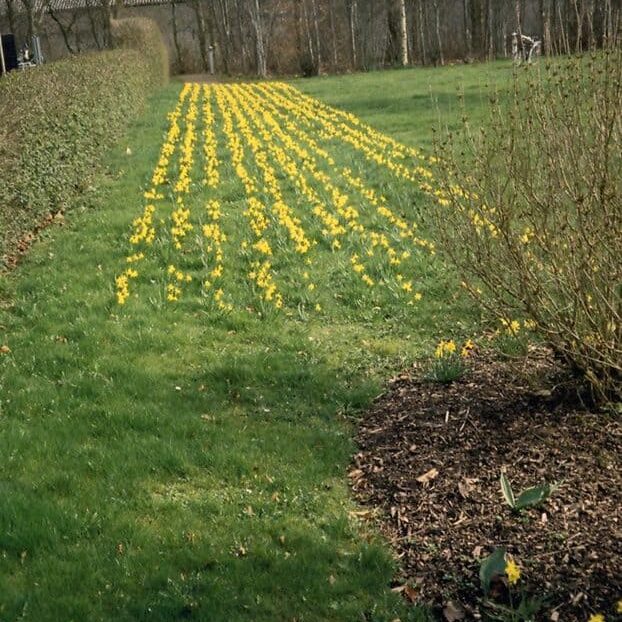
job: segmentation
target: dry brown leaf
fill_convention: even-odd
[[[2,345],[1,347],[0,345],[0,354],[7,354],[11,352],[10,348],[6,345]]]
[[[403,592],[410,602],[415,603],[417,600],[417,591],[409,585],[405,585],[404,588]]]
[[[458,484],[459,493],[464,499],[468,498],[474,489],[473,480],[466,478]]]
[[[348,473],[348,476],[352,479],[360,479],[364,474],[364,472],[360,469],[354,469]]]
[[[429,483],[431,481],[437,477],[439,473],[437,469],[433,468],[428,471],[422,475],[416,478],[417,481],[423,484]]]
[[[464,610],[460,604],[453,601],[448,601],[443,610],[443,614],[445,618],[448,622],[455,622],[464,619],[465,615]]]

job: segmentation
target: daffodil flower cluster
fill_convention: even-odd
[[[203,235],[207,243],[206,251],[213,257],[213,261],[214,267],[209,270],[208,277],[203,281],[203,286],[205,290],[215,289],[213,298],[217,308],[223,311],[231,311],[233,307],[232,303],[224,301],[224,291],[219,285],[223,278],[224,268],[224,256],[223,245],[227,241],[227,237],[220,227],[221,211],[221,206],[219,201],[211,198],[206,207],[209,222],[203,225]]]
[[[455,354],[457,349],[456,344],[454,340],[440,340],[436,348],[434,355],[436,359],[441,359]]]
[[[285,95],[288,99],[296,104],[304,119],[322,128],[321,135],[329,139],[337,139],[348,143],[358,151],[362,152],[367,159],[379,165],[388,169],[396,175],[411,182],[418,183],[426,179],[432,179],[433,175],[430,170],[421,165],[410,167],[395,159],[403,159],[408,156],[419,158],[420,154],[415,150],[409,149],[383,134],[364,124],[353,115],[340,111],[302,93],[293,87],[284,83],[275,83],[272,87]]]
[[[217,154],[217,144],[214,129],[215,125],[215,121],[211,104],[211,91],[208,85],[204,85],[203,90],[204,99],[203,110],[204,143],[203,146],[205,166],[205,171],[204,184],[211,188],[216,188],[220,180],[218,155]]]
[[[233,167],[245,190],[247,199],[247,206],[243,213],[247,220],[256,242],[260,240],[270,224],[263,204],[258,197],[258,186],[255,180],[248,171],[244,163],[244,149],[240,136],[234,129],[233,117],[230,108],[229,99],[226,94],[226,87],[216,86],[215,91],[216,102],[223,121],[223,132],[226,138],[232,161]],[[263,299],[269,302],[274,302],[275,306],[283,307],[283,300],[271,273],[271,264],[266,261],[262,263],[254,260],[248,275],[249,279],[256,284],[263,293]],[[242,243],[242,249],[248,247],[248,243]]]
[[[359,221],[359,212],[350,204],[350,198],[331,182],[331,178],[317,167],[317,159],[325,162],[333,171],[338,173],[345,183],[356,190],[375,208],[377,214],[387,221],[398,233],[400,238],[408,240],[434,254],[434,244],[413,234],[417,228],[417,224],[410,225],[390,210],[384,197],[379,197],[373,189],[365,186],[364,182],[353,174],[349,168],[337,167],[335,161],[326,150],[319,146],[312,136],[290,120],[286,113],[281,112],[277,105],[286,110],[291,117],[296,119],[300,118],[301,113],[291,101],[280,96],[275,88],[268,85],[246,86],[245,94],[249,97],[258,92],[263,96],[262,106],[271,112],[265,115],[271,123],[273,135],[278,137],[288,149],[296,154],[315,181],[331,195],[333,205],[347,229],[320,205],[315,205],[314,214],[320,216],[327,226],[322,233],[336,237],[349,231],[358,233],[363,243],[371,238],[372,243],[365,253],[368,257],[374,257],[373,248],[378,245],[385,250],[391,266],[399,265],[402,259],[410,256],[410,250],[399,253],[389,243],[387,236],[367,231]],[[368,285],[374,281],[362,271],[362,263],[358,263],[355,271]],[[408,293],[412,291],[412,284],[408,282],[404,283],[401,275],[397,286],[404,292]],[[333,249],[341,248],[341,242],[337,239],[333,241]],[[287,133],[283,132],[279,124],[274,119],[275,115],[286,129]],[[409,303],[419,301],[422,295],[418,293]],[[293,141],[292,136],[296,137],[299,142]]]
[[[168,128],[147,190],[142,214],[133,221],[125,270],[116,279],[117,302],[124,305],[130,294],[130,282],[147,266],[162,265],[159,281],[166,301],[176,303],[187,290],[197,290],[220,311],[232,311],[234,301],[227,284],[245,281],[250,294],[259,298],[266,308],[284,308],[291,293],[305,307],[320,312],[323,292],[315,272],[317,252],[335,252],[335,267],[349,275],[361,294],[380,301],[383,289],[393,299],[413,304],[421,299],[411,267],[413,255],[434,254],[434,244],[419,236],[417,227],[380,192],[366,183],[363,175],[354,173],[355,165],[342,166],[342,145],[362,161],[370,160],[404,180],[427,186],[435,193],[425,159],[417,150],[407,147],[371,128],[351,114],[329,107],[282,83],[255,85],[184,85],[173,111],[168,116]],[[240,186],[244,193],[241,209],[238,194],[221,189],[226,181],[227,187]],[[230,165],[235,177],[222,181]],[[228,154],[219,150],[219,136]],[[240,300],[239,308],[254,308]]]
[[[185,84],[181,91],[175,108],[168,116],[169,125],[164,142],[161,147],[159,157],[151,177],[151,188],[143,193],[146,204],[143,210],[143,214],[135,219],[132,224],[132,233],[129,240],[133,246],[142,245],[148,247],[152,245],[156,236],[156,231],[153,220],[156,209],[156,204],[164,198],[159,188],[166,183],[169,167],[181,134],[179,122],[182,115],[184,105],[191,88],[190,84]],[[138,277],[138,271],[133,268],[125,271],[115,279],[117,304],[124,305],[130,294],[129,287],[129,278],[134,279]],[[131,264],[136,264],[145,258],[144,252],[138,251],[127,256],[126,261]]]
[[[178,251],[182,249],[183,240],[193,228],[190,209],[186,207],[184,195],[188,194],[190,190],[192,170],[194,165],[194,154],[195,144],[197,140],[196,121],[198,114],[198,99],[202,89],[196,83],[192,88],[188,109],[185,119],[186,125],[181,152],[181,157],[178,176],[174,186],[174,190],[176,194],[176,208],[171,215],[171,234],[174,248]]]

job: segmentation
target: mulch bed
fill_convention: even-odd
[[[450,619],[475,619],[485,614],[478,574],[480,561],[497,546],[505,546],[522,569],[521,585],[532,595],[548,597],[539,620],[586,620],[592,612],[610,612],[622,595],[622,425],[619,416],[590,411],[570,388],[550,352],[534,348],[523,362],[496,359],[490,354],[476,353],[464,377],[448,385],[429,382],[417,367],[391,380],[387,391],[362,419],[358,433],[359,448],[349,477],[357,499],[370,510],[396,551],[401,571],[395,585],[414,600],[432,603]],[[542,505],[515,515],[505,503],[498,482],[503,469],[516,491],[545,482],[562,482],[561,487]]]

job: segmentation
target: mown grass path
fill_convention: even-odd
[[[208,296],[183,296],[175,305],[165,302],[167,265],[174,261],[163,241],[159,241],[144,278],[121,307],[115,299],[115,277],[124,269],[132,220],[139,215],[167,125],[166,113],[175,107],[180,86],[171,86],[154,99],[149,111],[110,157],[110,173],[71,213],[64,228],[50,229],[18,270],[1,280],[0,342],[10,349],[0,359],[0,620],[66,621],[101,620],[386,620],[421,616],[415,609],[407,612],[388,588],[394,567],[386,547],[357,520],[347,489],[346,469],[354,449],[351,439],[352,417],[374,397],[387,375],[425,352],[439,335],[468,333],[473,317],[438,260],[423,253],[410,265],[423,298],[412,307],[395,297],[363,294],[347,259],[335,261],[327,248],[313,266],[323,311],[311,312],[319,302],[295,298],[297,272],[289,272],[291,253],[275,269],[290,294],[282,312],[268,307],[242,277],[245,261],[229,247],[230,295],[239,305],[230,312],[213,307]],[[350,165],[403,214],[425,209],[425,195],[348,151],[337,151],[335,158]],[[214,136],[222,166],[217,197],[225,207],[222,222],[234,240],[241,241],[245,194],[233,169],[221,125]],[[180,253],[185,272],[200,273],[202,262]],[[294,186],[279,176],[290,205],[301,200]],[[205,198],[198,191],[187,199],[198,210]],[[275,237],[274,249],[281,248],[288,237]],[[248,169],[259,175],[247,151]]]

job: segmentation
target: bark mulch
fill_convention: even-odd
[[[505,546],[522,569],[520,584],[530,595],[547,597],[538,620],[586,620],[592,612],[610,612],[622,595],[622,471],[621,467],[622,423],[615,415],[590,411],[568,387],[559,367],[549,352],[534,348],[523,363],[496,359],[490,354],[476,353],[464,377],[446,386],[426,380],[424,370],[416,368],[391,380],[387,390],[362,419],[358,433],[358,450],[349,477],[357,499],[369,509],[365,513],[377,520],[396,551],[401,571],[395,585],[414,600],[432,603],[450,619],[477,619],[485,613],[479,581],[479,562],[497,546]],[[547,481],[562,484],[542,506],[514,514],[504,502],[499,483],[501,470],[505,470],[515,492]]]

